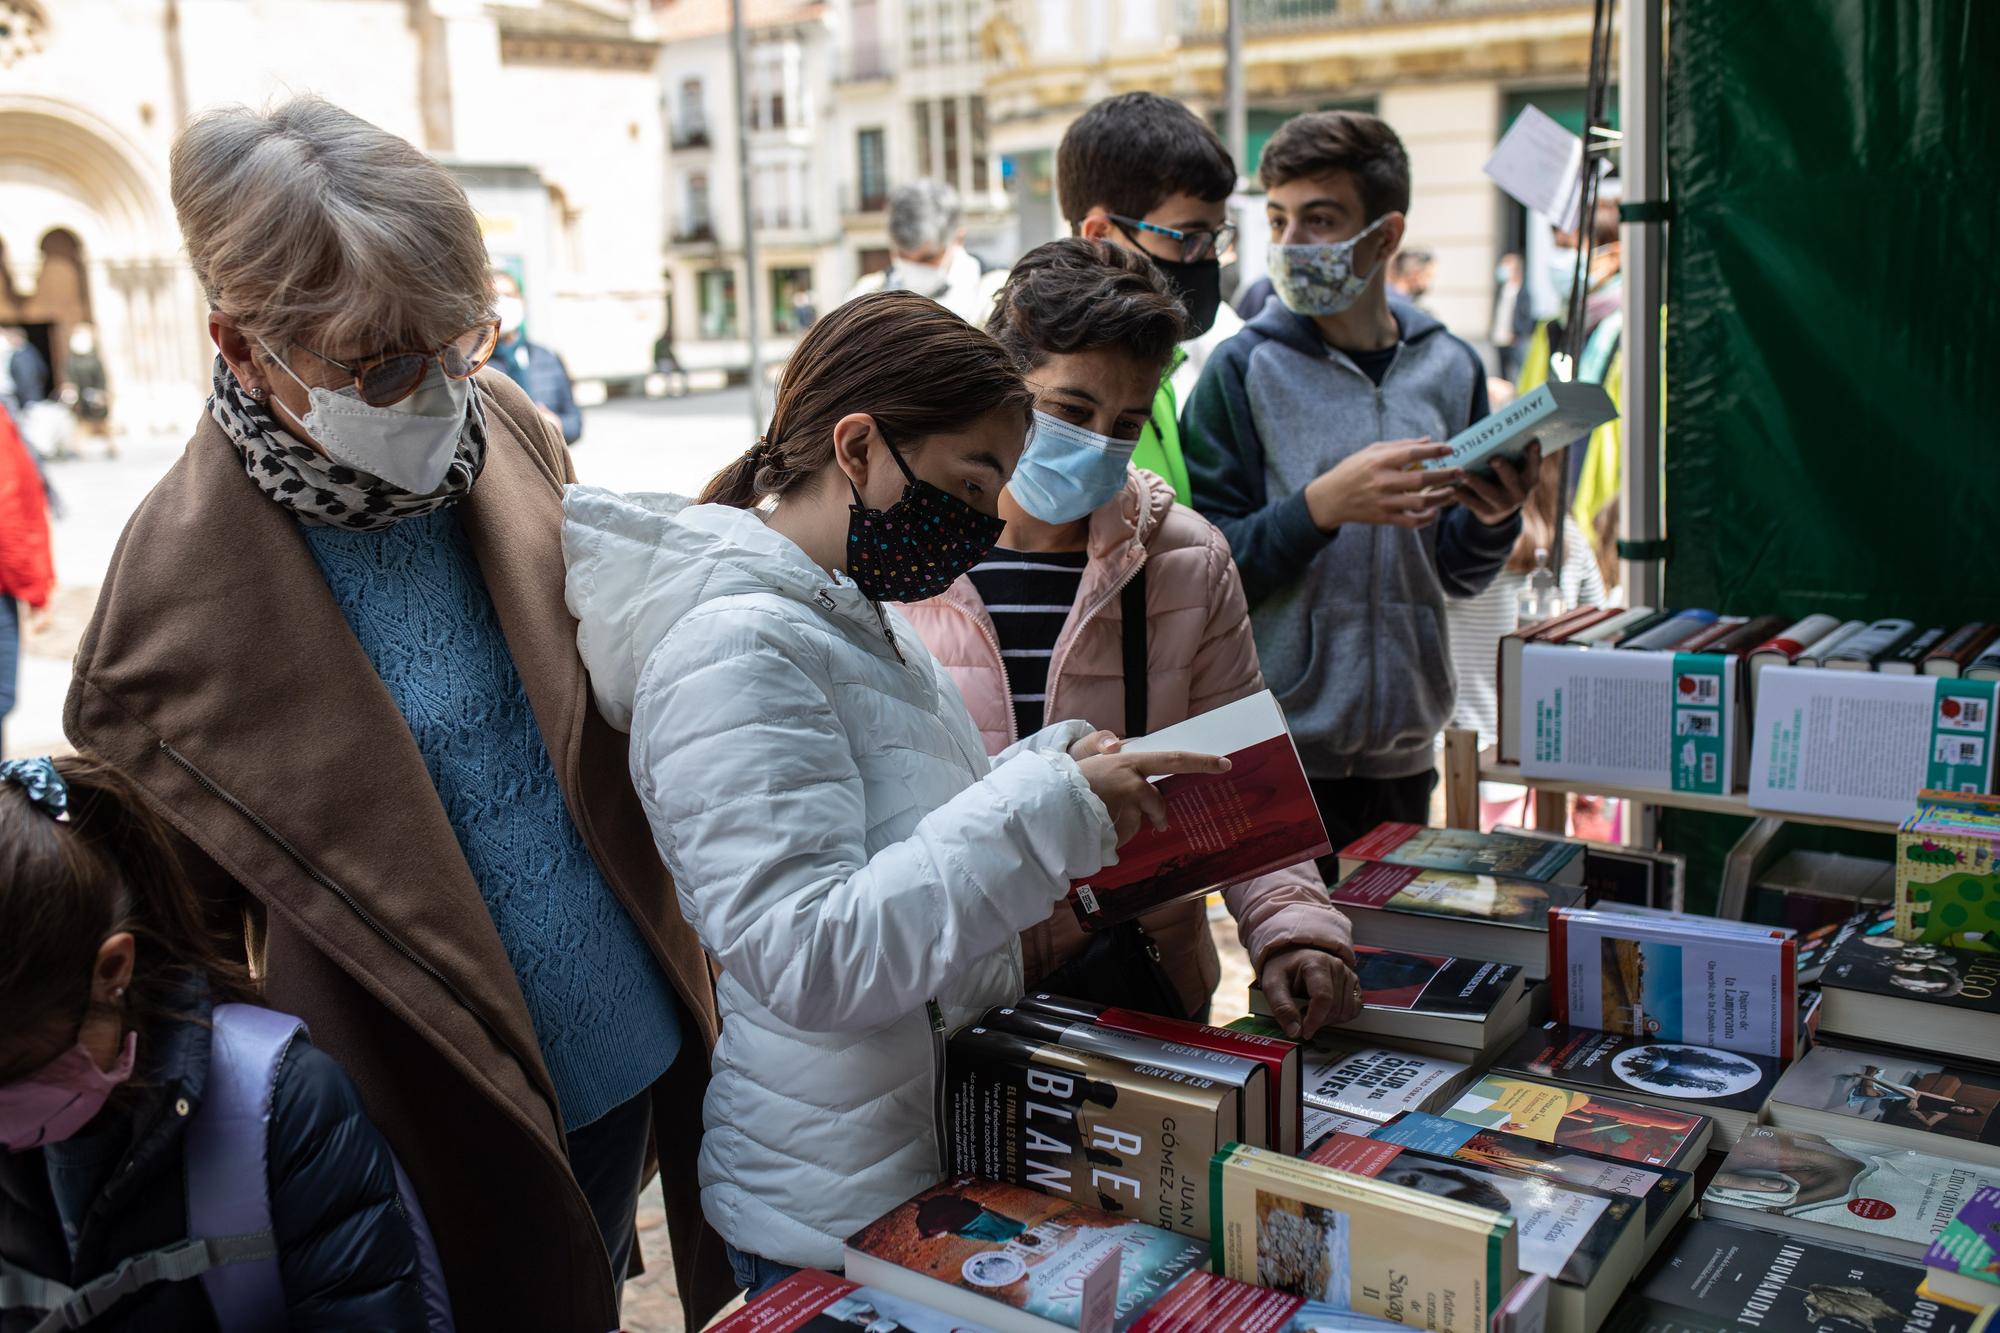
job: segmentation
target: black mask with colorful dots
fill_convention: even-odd
[[[855,489],[847,541],[847,574],[866,597],[878,601],[917,602],[940,594],[990,552],[1004,527],[1002,518],[987,515],[913,474],[894,446],[888,451],[907,480],[901,499],[887,509],[868,509]]]

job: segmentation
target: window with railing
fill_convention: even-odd
[[[885,133],[880,127],[857,131],[856,140],[857,166],[857,205],[860,212],[880,212],[886,207],[888,188],[886,164]]]
[[[989,190],[991,164],[986,103],[983,96],[975,94],[969,100],[969,124],[971,140],[971,186],[976,193]]]
[[[702,81],[699,77],[690,77],[682,80],[679,86],[672,142],[678,148],[705,146],[709,141]]]
[[[677,232],[677,239],[688,241],[712,240],[714,235],[710,206],[709,179],[704,171],[685,176],[682,190],[683,202],[681,224]]]
[[[714,268],[700,271],[697,278],[698,318],[700,336],[705,339],[732,338],[738,336],[736,275],[732,268]]]
[[[915,151],[914,158],[919,176],[930,176],[935,174],[932,159],[931,107],[930,101],[921,100],[911,103]]]
[[[962,186],[961,178],[959,148],[960,144],[959,103],[957,98],[941,99],[943,179],[954,188]]]

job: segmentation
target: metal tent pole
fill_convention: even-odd
[[[748,347],[750,399],[754,431],[762,433],[768,419],[765,403],[766,384],[758,320],[760,311],[756,236],[752,204],[752,188],[748,134],[751,122],[747,97],[747,34],[743,17],[743,0],[731,0],[732,43],[731,49],[735,112],[739,202],[745,272],[743,315]]]
[[[1225,142],[1236,164],[1239,176],[1247,175],[1247,103],[1243,61],[1243,0],[1227,0],[1226,8],[1225,69],[1225,97],[1226,101]]]
[[[1667,196],[1662,123],[1663,46],[1663,0],[1625,0],[1620,79],[1623,185],[1621,239],[1623,286],[1623,434],[1625,454],[1620,518],[1623,581],[1629,605],[1663,606],[1664,528],[1662,442],[1664,264],[1666,245]]]

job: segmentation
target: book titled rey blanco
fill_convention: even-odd
[[[1715,795],[1733,791],[1739,767],[1738,659],[1734,655],[1664,651],[1571,652],[1555,646],[1530,644],[1523,650],[1519,750],[1523,776],[1596,782],[1616,786]]]
[[[1083,929],[1094,930],[1129,920],[1164,904],[1202,894],[1331,853],[1332,847],[1276,697],[1266,690],[1122,745],[1123,753],[1186,752],[1227,756],[1232,767],[1221,774],[1172,774],[1154,781],[1168,808],[1168,826],[1158,830],[1148,824],[1119,848],[1116,862],[1072,887],[1071,904]]]
[[[1863,672],[1817,671],[1774,666],[1763,674],[1749,768],[1749,804],[1756,810],[1900,823],[1920,788],[1974,794],[1992,790],[1995,684],[1989,681]]]

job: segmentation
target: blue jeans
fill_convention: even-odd
[[[16,703],[20,631],[18,605],[12,597],[0,592],[0,735],[4,735],[4,722]]]
[[[746,1301],[753,1301],[763,1293],[799,1270],[794,1267],[774,1262],[756,1255],[744,1253],[725,1242],[725,1251],[737,1284],[744,1288]]]

